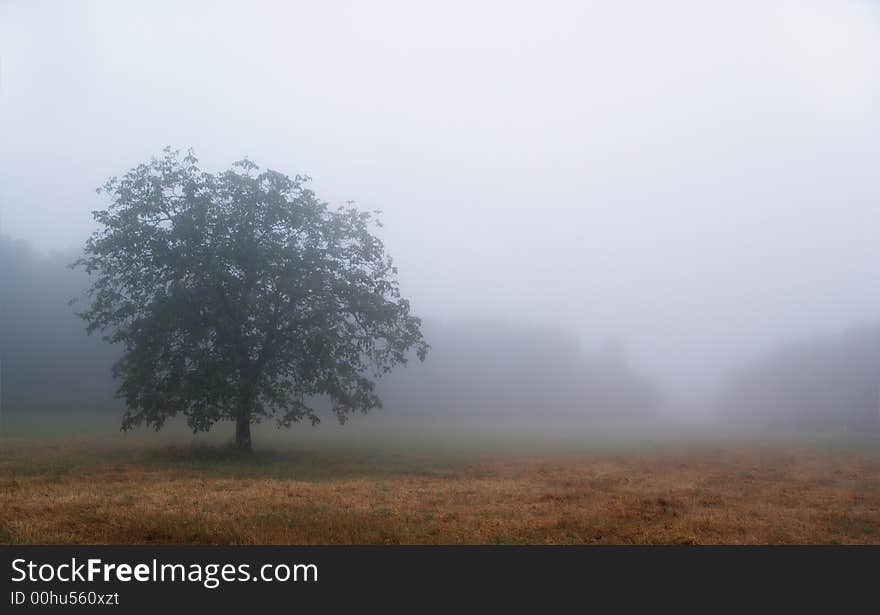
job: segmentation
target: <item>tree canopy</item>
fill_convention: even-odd
[[[371,232],[376,212],[362,212],[351,205],[332,209],[306,187],[309,178],[262,169],[246,158],[217,175],[202,171],[195,156],[165,148],[164,155],[110,180],[100,190],[112,199],[108,209],[92,212],[100,228],[87,240],[83,256],[73,265],[83,267],[95,280],[87,290],[88,308],[81,312],[89,332],[103,331],[107,340],[121,345],[124,352],[112,371],[121,382],[118,394],[127,404],[122,429],[144,424],[159,430],[168,418],[182,413],[193,431],[207,431],[218,421],[235,420],[237,446],[250,449],[250,424],[273,416],[281,427],[305,420],[319,422],[313,399],[326,395],[341,423],[352,413],[382,406],[375,389],[377,379],[414,354],[423,361],[428,349],[417,319],[399,290],[396,269],[381,240]]]

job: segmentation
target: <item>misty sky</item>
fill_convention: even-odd
[[[592,347],[609,338],[623,338],[632,361],[677,393],[704,393],[727,368],[792,337],[840,331],[855,322],[880,320],[880,3],[862,1],[470,2],[55,2],[0,0],[0,208],[4,232],[46,250],[78,247],[92,228],[89,211],[106,205],[93,188],[169,146],[194,148],[208,170],[220,170],[246,155],[262,166],[311,175],[318,195],[336,205],[353,198],[363,208],[384,210],[382,235],[400,267],[402,288],[419,314],[444,320],[470,315],[565,326]]]

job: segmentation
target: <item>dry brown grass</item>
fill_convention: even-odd
[[[496,543],[880,543],[880,453],[870,450],[818,450],[805,446],[734,445],[678,448],[640,453],[547,454],[518,458],[507,455],[429,459],[410,456],[281,452],[240,459],[210,450],[115,450],[86,445],[51,446],[21,442],[5,446],[0,459],[0,543],[209,543],[213,544]]]

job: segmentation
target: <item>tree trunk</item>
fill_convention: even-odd
[[[236,428],[235,443],[236,447],[239,451],[248,452],[252,451],[250,425],[250,411],[243,411],[236,417]]]

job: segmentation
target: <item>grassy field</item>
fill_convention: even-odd
[[[538,440],[532,447],[506,439],[489,442],[449,440],[449,446],[419,444],[403,447],[375,438],[359,442],[353,434],[350,442],[270,443],[271,447],[244,458],[214,444],[168,443],[90,439],[73,442],[53,438],[4,440],[0,446],[0,543],[100,543],[317,544],[344,543],[880,543],[880,442],[875,438],[847,441],[830,439],[672,438],[624,444],[566,442],[564,446]]]

